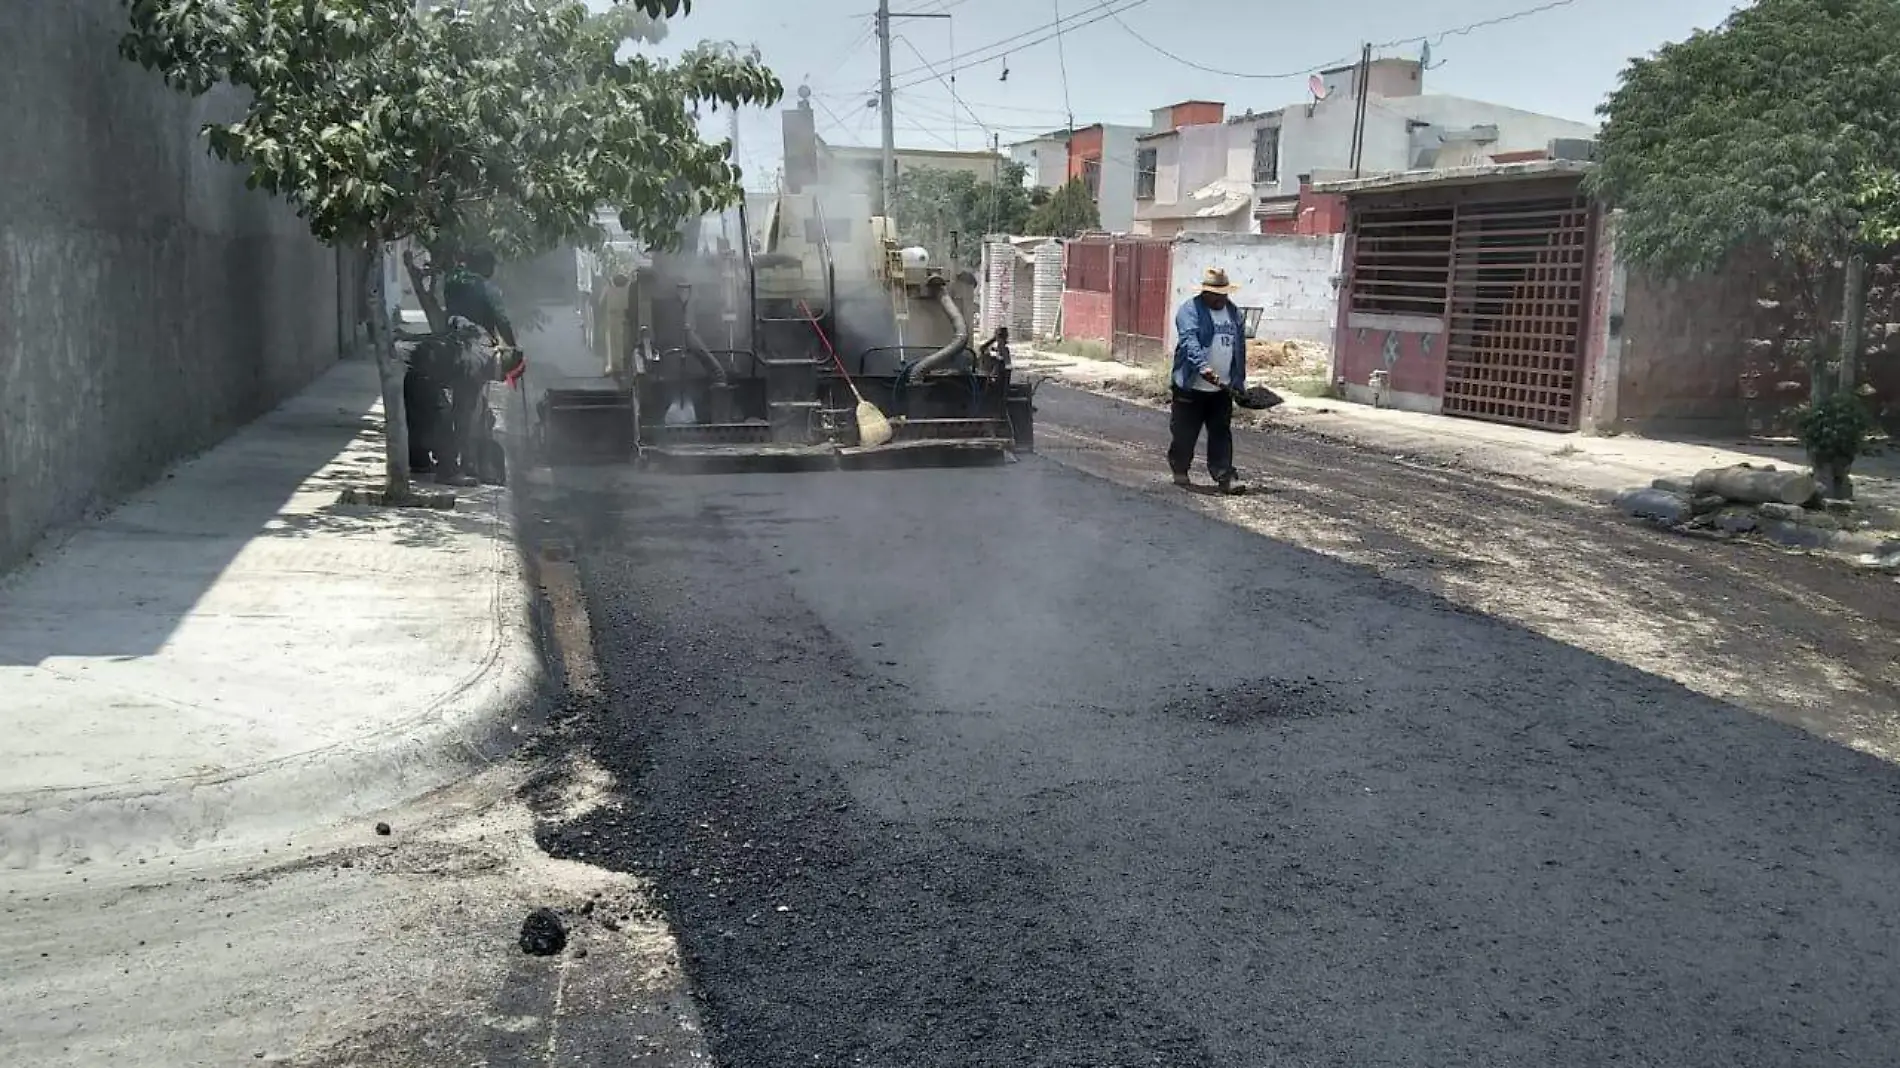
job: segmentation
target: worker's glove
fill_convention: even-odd
[[[526,362],[525,354],[519,348],[505,347],[500,352],[499,367],[502,381],[514,387],[525,372]]]
[[[1218,375],[1210,368],[1203,368],[1200,373],[1202,378],[1209,383],[1218,386],[1223,385]]]

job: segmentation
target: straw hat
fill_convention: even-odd
[[[1205,269],[1200,288],[1202,292],[1208,292],[1226,295],[1230,295],[1238,291],[1240,287],[1236,285],[1230,284],[1228,276],[1224,269],[1213,267]]]

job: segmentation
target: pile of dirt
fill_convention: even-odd
[[[1247,342],[1247,360],[1250,375],[1263,375],[1275,378],[1323,378],[1329,373],[1331,358],[1330,348],[1322,343],[1299,339],[1273,340],[1252,339]]]

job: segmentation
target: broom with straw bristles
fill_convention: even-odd
[[[804,302],[800,300],[799,307],[810,323],[856,399],[855,417],[859,434],[859,445],[866,447],[877,447],[890,442],[895,434],[888,419],[879,409],[864,398],[846,371],[841,359],[813,313]]]

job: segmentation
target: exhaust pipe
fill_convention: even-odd
[[[905,377],[907,381],[916,380],[929,371],[948,363],[968,346],[970,332],[966,319],[954,300],[948,283],[940,278],[933,278],[928,284],[936,289],[935,295],[953,327],[953,338],[949,343],[937,350],[909,369]]]
[[[727,372],[700,337],[693,318],[692,285],[683,283],[677,286],[680,301],[683,324],[683,333],[687,351],[703,364],[711,376],[715,389],[727,385]]]

